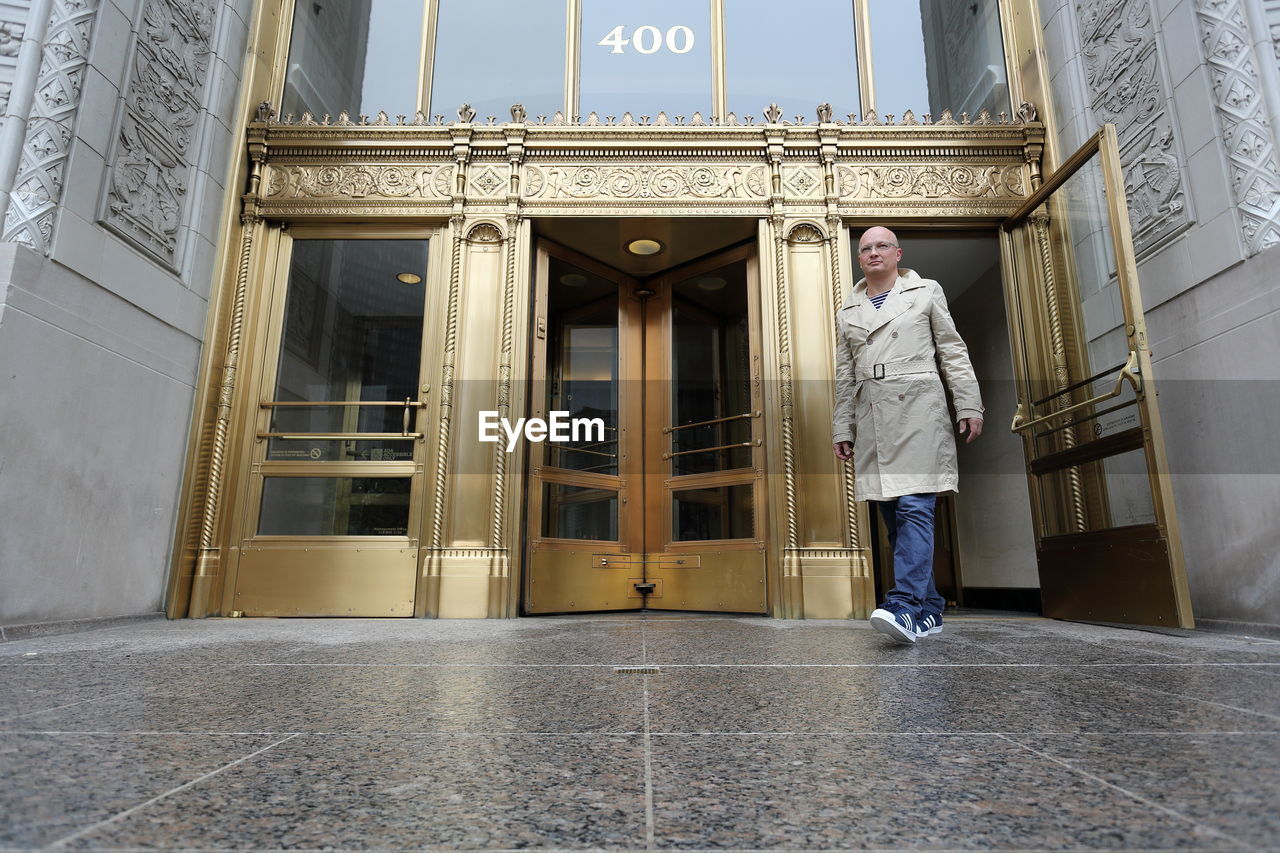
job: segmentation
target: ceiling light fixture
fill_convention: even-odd
[[[571,287],[582,287],[589,281],[585,275],[576,273],[569,273],[561,276],[559,280],[561,284]]]
[[[659,241],[651,239],[643,238],[630,241],[626,244],[627,251],[633,254],[641,256],[649,256],[657,254],[663,251],[664,247]]]
[[[701,289],[708,291],[716,291],[722,289],[726,286],[726,279],[716,276],[708,276],[697,280],[696,284]]]
[[[423,280],[421,276],[417,274],[409,272],[403,272],[396,275],[397,280],[407,285],[413,285],[420,284]]]

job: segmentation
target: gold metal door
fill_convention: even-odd
[[[1044,611],[1053,618],[1189,627],[1194,626],[1138,282],[1115,129],[1107,124],[1053,174],[1003,227],[1002,248],[1019,402],[1011,427],[1023,437]]]
[[[271,293],[271,318],[256,379],[258,410],[248,423],[251,464],[241,503],[235,572],[225,610],[251,616],[413,616],[423,509],[422,417],[428,389],[422,377],[431,343],[424,329],[435,264],[428,261],[429,238],[425,228],[398,234],[300,228],[279,237],[280,252]]]
[[[642,282],[545,241],[537,253],[533,417],[546,420],[557,410],[570,420],[600,418],[606,433],[563,442],[535,442],[530,446],[529,556],[525,590],[526,610],[532,613],[641,609],[663,609],[765,612],[766,601],[760,396],[756,268],[754,247],[743,247],[688,266],[677,273]]]

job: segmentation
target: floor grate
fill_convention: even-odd
[[[615,674],[657,674],[660,672],[659,667],[653,666],[615,666],[614,669]]]

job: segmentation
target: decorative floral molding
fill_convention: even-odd
[[[1277,169],[1274,131],[1267,117],[1247,24],[1239,0],[1196,0],[1196,11],[1215,98],[1215,111],[1230,165],[1231,184],[1241,218],[1241,228],[1247,255],[1253,255],[1280,242],[1280,173]]]
[[[410,166],[376,165],[340,165],[298,166],[273,166],[269,168],[264,195],[265,199],[363,199],[368,198],[403,199],[407,198],[450,199],[454,166],[450,165]]]
[[[1135,247],[1140,256],[1190,224],[1185,206],[1186,193],[1167,105],[1171,97],[1165,86],[1154,26],[1151,0],[1076,0],[1076,8],[1080,22],[1084,63],[1095,122],[1116,124]]]
[[[111,177],[102,221],[133,244],[172,266],[176,264],[178,230],[182,222],[191,169],[187,154],[194,137],[209,66],[215,6],[214,0],[148,0],[144,10],[113,157],[109,157]]]
[[[670,167],[658,166],[594,167],[557,166],[529,166],[524,193],[526,198],[549,199],[671,199],[689,197],[697,199],[728,198],[762,199],[767,197],[765,167],[720,166]]]
[[[49,26],[14,187],[5,219],[4,240],[22,243],[46,254],[50,251],[56,209],[61,199],[65,167],[85,73],[90,38],[99,0],[53,0]]]
[[[3,113],[7,110],[10,95],[16,71],[17,60],[26,26],[26,21],[29,14],[29,0],[8,0],[0,10],[0,126],[4,124]]]
[[[985,167],[966,166],[896,165],[892,166],[842,166],[837,169],[841,199],[928,199],[951,198],[972,199],[988,197],[1003,198],[1018,198],[1026,195],[1022,165],[989,166]]]

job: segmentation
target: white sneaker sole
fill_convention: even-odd
[[[869,620],[872,628],[878,632],[887,636],[895,642],[906,645],[916,643],[917,635],[913,632],[903,628],[892,613],[882,609],[877,609],[871,615]]]
[[[926,631],[918,631],[916,636],[921,637],[932,636],[942,632],[944,626],[940,625]]]

